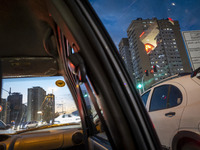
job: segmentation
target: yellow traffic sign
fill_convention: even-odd
[[[54,83],[59,87],[64,87],[65,86],[65,82],[62,80],[58,80]]]

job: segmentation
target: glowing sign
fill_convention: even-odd
[[[174,21],[170,18],[168,18],[169,22],[173,25],[174,25]]]
[[[154,48],[154,46],[148,43],[145,44],[145,49],[148,55]]]
[[[147,53],[148,54],[157,47],[157,36],[159,33],[157,21],[156,21],[152,23],[145,32],[141,32],[143,33],[138,37],[140,37],[140,41],[144,44],[145,48],[145,49]]]
[[[144,34],[146,32],[142,32],[142,33],[139,37],[141,38]]]

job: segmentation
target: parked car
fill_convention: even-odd
[[[24,126],[26,130],[27,129],[34,128],[38,126],[38,122],[36,121],[29,121],[31,122],[26,122],[28,123]]]
[[[0,121],[0,133],[3,134],[10,134],[15,132],[14,129],[13,131],[10,125],[6,125],[1,119]]]
[[[25,127],[27,123],[28,122],[22,122],[20,125],[20,129],[26,129],[26,127]]]
[[[57,124],[72,123],[80,123],[81,119],[80,120],[80,116],[76,116],[72,114],[64,114],[62,115],[61,115],[54,119],[54,125],[56,123]]]
[[[145,106],[148,111],[151,118],[160,140],[162,145],[165,147],[175,149],[179,147],[180,149],[186,147],[190,149],[195,148],[199,148],[200,145],[198,141],[200,140],[200,120],[199,116],[200,112],[200,76],[191,76],[191,74],[187,75],[183,74],[179,74],[171,77],[160,82],[153,86],[142,95],[142,99]]]

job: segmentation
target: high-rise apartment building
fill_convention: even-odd
[[[129,26],[127,30],[128,39],[129,45],[129,51],[130,49],[133,64],[133,68],[135,75],[136,81],[139,82],[144,81],[145,88],[148,88],[152,84],[160,80],[168,77],[175,74],[183,72],[191,72],[191,68],[189,62],[182,38],[178,21],[173,21],[170,19],[163,19],[159,20],[156,18],[150,19],[146,19],[138,18],[137,20],[133,20]],[[157,67],[157,72],[150,73],[153,67]],[[145,76],[145,70],[148,70],[149,76]]]
[[[27,113],[27,121],[38,121],[41,119],[41,115],[42,114],[38,113],[42,111],[41,105],[42,106],[43,101],[45,100],[46,92],[43,88],[39,87],[32,87],[34,88],[29,88],[28,91],[28,96]]]
[[[10,123],[12,122],[10,121],[14,121],[16,126],[17,125],[21,122],[20,121],[22,116],[22,94],[18,93],[12,93],[8,96],[7,100],[9,104],[10,108],[8,109],[7,110],[7,118],[8,118],[7,122]]]
[[[55,111],[55,95],[53,94],[48,94],[45,98],[44,103],[43,101],[41,108],[42,106],[41,110],[43,115],[42,114],[43,118],[42,116],[41,119],[49,123],[50,121],[50,120],[54,119]]]
[[[133,69],[133,65],[131,55],[131,53],[129,49],[129,45],[128,38],[122,38],[118,46],[119,46],[119,52],[121,56],[124,61],[126,68],[129,74],[129,75],[135,84],[135,81]]]

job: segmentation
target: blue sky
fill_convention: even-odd
[[[132,20],[139,18],[143,18],[144,19],[156,17],[159,19],[165,19],[169,17],[174,20],[178,20],[182,31],[195,30],[200,30],[200,22],[199,18],[200,8],[200,0],[90,0],[90,2],[105,26],[112,38],[116,46],[118,45],[122,37],[127,37],[126,31],[128,27]]]

